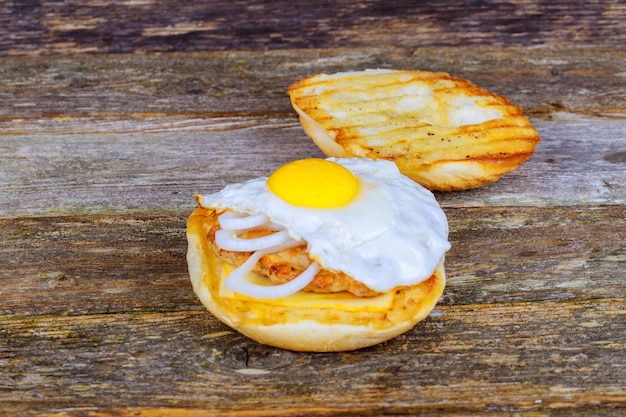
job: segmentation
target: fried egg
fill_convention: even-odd
[[[201,206],[221,210],[230,210],[250,215],[263,213],[273,222],[285,228],[292,239],[306,241],[308,254],[317,264],[327,269],[344,272],[374,290],[385,293],[398,286],[413,285],[429,278],[449,247],[447,218],[432,193],[402,174],[393,162],[363,158],[311,158],[291,162],[281,167],[269,176],[227,186],[218,193],[196,196]]]

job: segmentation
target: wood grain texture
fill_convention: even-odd
[[[5,270],[0,271],[3,287],[0,297],[0,314],[37,315],[68,315],[125,312],[194,310],[202,308],[192,292],[184,257],[186,252],[185,215],[142,214],[0,219],[0,259],[4,259]],[[626,287],[622,279],[626,264],[626,254],[622,243],[626,241],[626,214],[621,206],[599,207],[549,207],[447,208],[452,246],[446,257],[448,284],[441,305],[476,304],[491,304],[499,302],[537,302],[625,297]]]
[[[415,69],[447,72],[455,76],[468,79],[486,89],[505,96],[535,118],[549,119],[560,113],[575,113],[602,117],[625,118],[626,98],[625,76],[626,52],[621,48],[578,46],[547,46],[531,48],[515,46],[468,46],[457,48],[418,47],[414,49],[380,48],[279,51],[243,51],[155,54],[89,55],[50,57],[0,57],[0,73],[3,87],[0,91],[0,125],[4,131],[19,131],[25,129],[55,129],[55,120],[79,119],[76,127],[80,130],[108,127],[107,122],[117,119],[130,120],[169,116],[200,118],[224,116],[294,116],[285,90],[295,81],[318,73],[375,68]],[[82,121],[95,120],[103,125],[80,126]],[[29,123],[35,117],[39,123]]]
[[[91,127],[74,121],[64,124],[65,132],[53,133],[4,134],[0,143],[0,216],[14,216],[149,211],[189,212],[196,205],[192,194],[215,192],[228,184],[268,175],[280,165],[293,159],[324,156],[301,131],[298,121],[259,117],[200,120],[184,119],[179,123],[162,119],[108,123],[109,133],[102,126],[91,132],[70,132],[75,125],[79,130]],[[436,197],[444,207],[621,204],[626,200],[625,122],[621,120],[572,119],[559,121],[537,121],[533,123],[543,137],[533,157],[516,171],[490,186],[465,192],[437,193]],[[244,151],[232,152],[233,147]]]
[[[275,349],[252,342],[222,326],[206,312],[175,312],[164,314],[115,314],[63,317],[0,318],[2,367],[0,386],[10,386],[12,391],[0,390],[0,403],[6,412],[20,413],[28,410],[64,412],[68,415],[91,415],[89,411],[137,408],[150,410],[160,407],[187,408],[220,414],[223,409],[235,415],[247,415],[252,409],[256,415],[312,415],[349,415],[355,412],[372,415],[414,414],[421,412],[488,410],[493,413],[545,410],[594,410],[600,403],[605,410],[626,405],[624,378],[626,315],[623,298],[571,302],[509,303],[445,307],[405,335],[378,346],[354,352],[331,354],[302,354]]]
[[[435,5],[405,1],[313,1],[302,4],[282,1],[74,1],[26,0],[0,3],[0,416],[110,417],[115,416],[401,416],[623,416],[626,409],[626,210],[626,5],[620,0],[578,2],[541,0],[440,2]],[[256,344],[218,322],[194,296],[185,266],[185,222],[193,207],[192,193],[216,191],[227,184],[265,175],[285,161],[322,154],[303,134],[285,91],[292,82],[314,74],[370,68],[392,68],[450,72],[506,97],[523,108],[543,138],[532,158],[519,169],[491,186],[465,192],[436,194],[449,219],[452,248],[447,255],[448,286],[431,316],[400,338],[357,352],[325,354],[294,353]]]
[[[7,55],[39,54],[104,53],[212,50],[254,50],[334,47],[338,45],[352,48],[380,44],[413,48],[419,46],[460,46],[481,44],[500,45],[527,45],[575,43],[600,44],[610,41],[623,44],[626,40],[624,25],[626,14],[624,3],[618,0],[573,3],[568,1],[527,0],[514,2],[486,1],[440,1],[435,5],[404,0],[391,3],[373,0],[356,2],[310,0],[306,5],[284,0],[269,2],[260,0],[246,1],[123,1],[111,2],[70,0],[61,2],[42,1],[3,2],[0,6],[0,53]]]
[[[624,284],[626,221],[621,206],[589,208],[547,207],[448,209],[453,247],[447,257],[448,285],[443,299],[428,319],[407,334],[382,345],[357,352],[336,354],[298,354],[259,345],[223,326],[201,306],[193,294],[185,268],[184,216],[144,215],[112,215],[7,219],[0,221],[0,257],[3,261],[0,318],[0,388],[0,407],[7,412],[28,415],[29,411],[63,412],[67,415],[89,415],[89,411],[151,415],[164,406],[171,415],[183,415],[189,410],[246,415],[253,407],[259,415],[347,415],[357,412],[373,415],[431,412],[435,415],[489,410],[493,412],[548,410],[593,410],[601,403],[603,411],[626,406],[625,376],[626,288]]]
[[[55,214],[159,209],[169,211],[188,210],[192,205],[191,195],[195,192],[213,192],[228,184],[267,174],[289,159],[322,155],[303,133],[284,90],[291,82],[314,72],[333,71],[374,66],[421,68],[452,71],[511,98],[526,110],[543,138],[534,157],[517,171],[492,186],[463,193],[451,193],[437,196],[444,206],[603,204],[622,204],[626,195],[624,151],[626,95],[623,72],[626,56],[622,50],[578,48],[567,49],[555,60],[553,49],[537,48],[526,52],[519,48],[501,49],[480,47],[449,50],[420,49],[410,54],[378,50],[223,53],[179,55],[45,58],[0,58],[5,87],[0,93],[0,185],[0,215]],[[233,146],[246,152],[232,152]]]

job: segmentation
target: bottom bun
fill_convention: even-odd
[[[222,322],[258,342],[272,346],[295,351],[318,352],[347,351],[374,345],[391,339],[407,331],[428,315],[442,295],[445,284],[444,259],[442,258],[433,275],[428,279],[416,285],[396,288],[391,294],[384,295],[386,305],[374,307],[357,299],[357,307],[351,303],[357,297],[346,295],[346,303],[339,298],[329,306],[320,307],[309,301],[301,306],[281,299],[275,300],[262,300],[243,297],[224,289],[223,281],[227,276],[226,269],[232,267],[224,264],[209,247],[207,239],[208,227],[207,220],[212,211],[204,208],[197,208],[189,218],[187,226],[188,249],[187,258],[189,271],[194,291],[207,309]]]

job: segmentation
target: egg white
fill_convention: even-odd
[[[356,198],[345,206],[334,208],[309,208],[290,205],[268,190],[266,185],[267,177],[257,178],[244,183],[229,185],[218,193],[199,196],[199,203],[206,208],[229,209],[247,214],[264,213],[274,222],[285,227],[292,238],[307,241],[309,255],[323,267],[337,271],[342,271],[376,291],[385,292],[402,285],[414,285],[430,277],[444,254],[449,248],[447,219],[431,192],[400,173],[394,162],[361,158],[327,158],[350,170],[360,181],[360,189]]]

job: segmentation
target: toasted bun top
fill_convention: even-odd
[[[370,70],[330,74],[320,74],[297,82],[288,88],[292,104],[299,115],[304,131],[327,156],[380,158],[395,161],[403,173],[431,190],[451,191],[478,187],[492,182],[516,168],[533,154],[540,137],[520,108],[512,104],[505,98],[487,91],[466,80],[452,77],[448,74],[419,71]]]
[[[364,301],[346,294],[330,296],[318,294],[308,296],[299,293],[287,299],[271,300],[259,300],[243,297],[225,290],[223,284],[230,266],[221,261],[209,247],[207,240],[207,219],[212,211],[201,207],[193,212],[188,221],[187,227],[188,249],[187,257],[190,276],[195,293],[210,312],[227,325],[261,343],[290,350],[323,352],[352,350],[380,343],[404,333],[429,314],[442,294],[445,284],[443,258],[430,278],[414,286],[396,288],[391,293]]]

